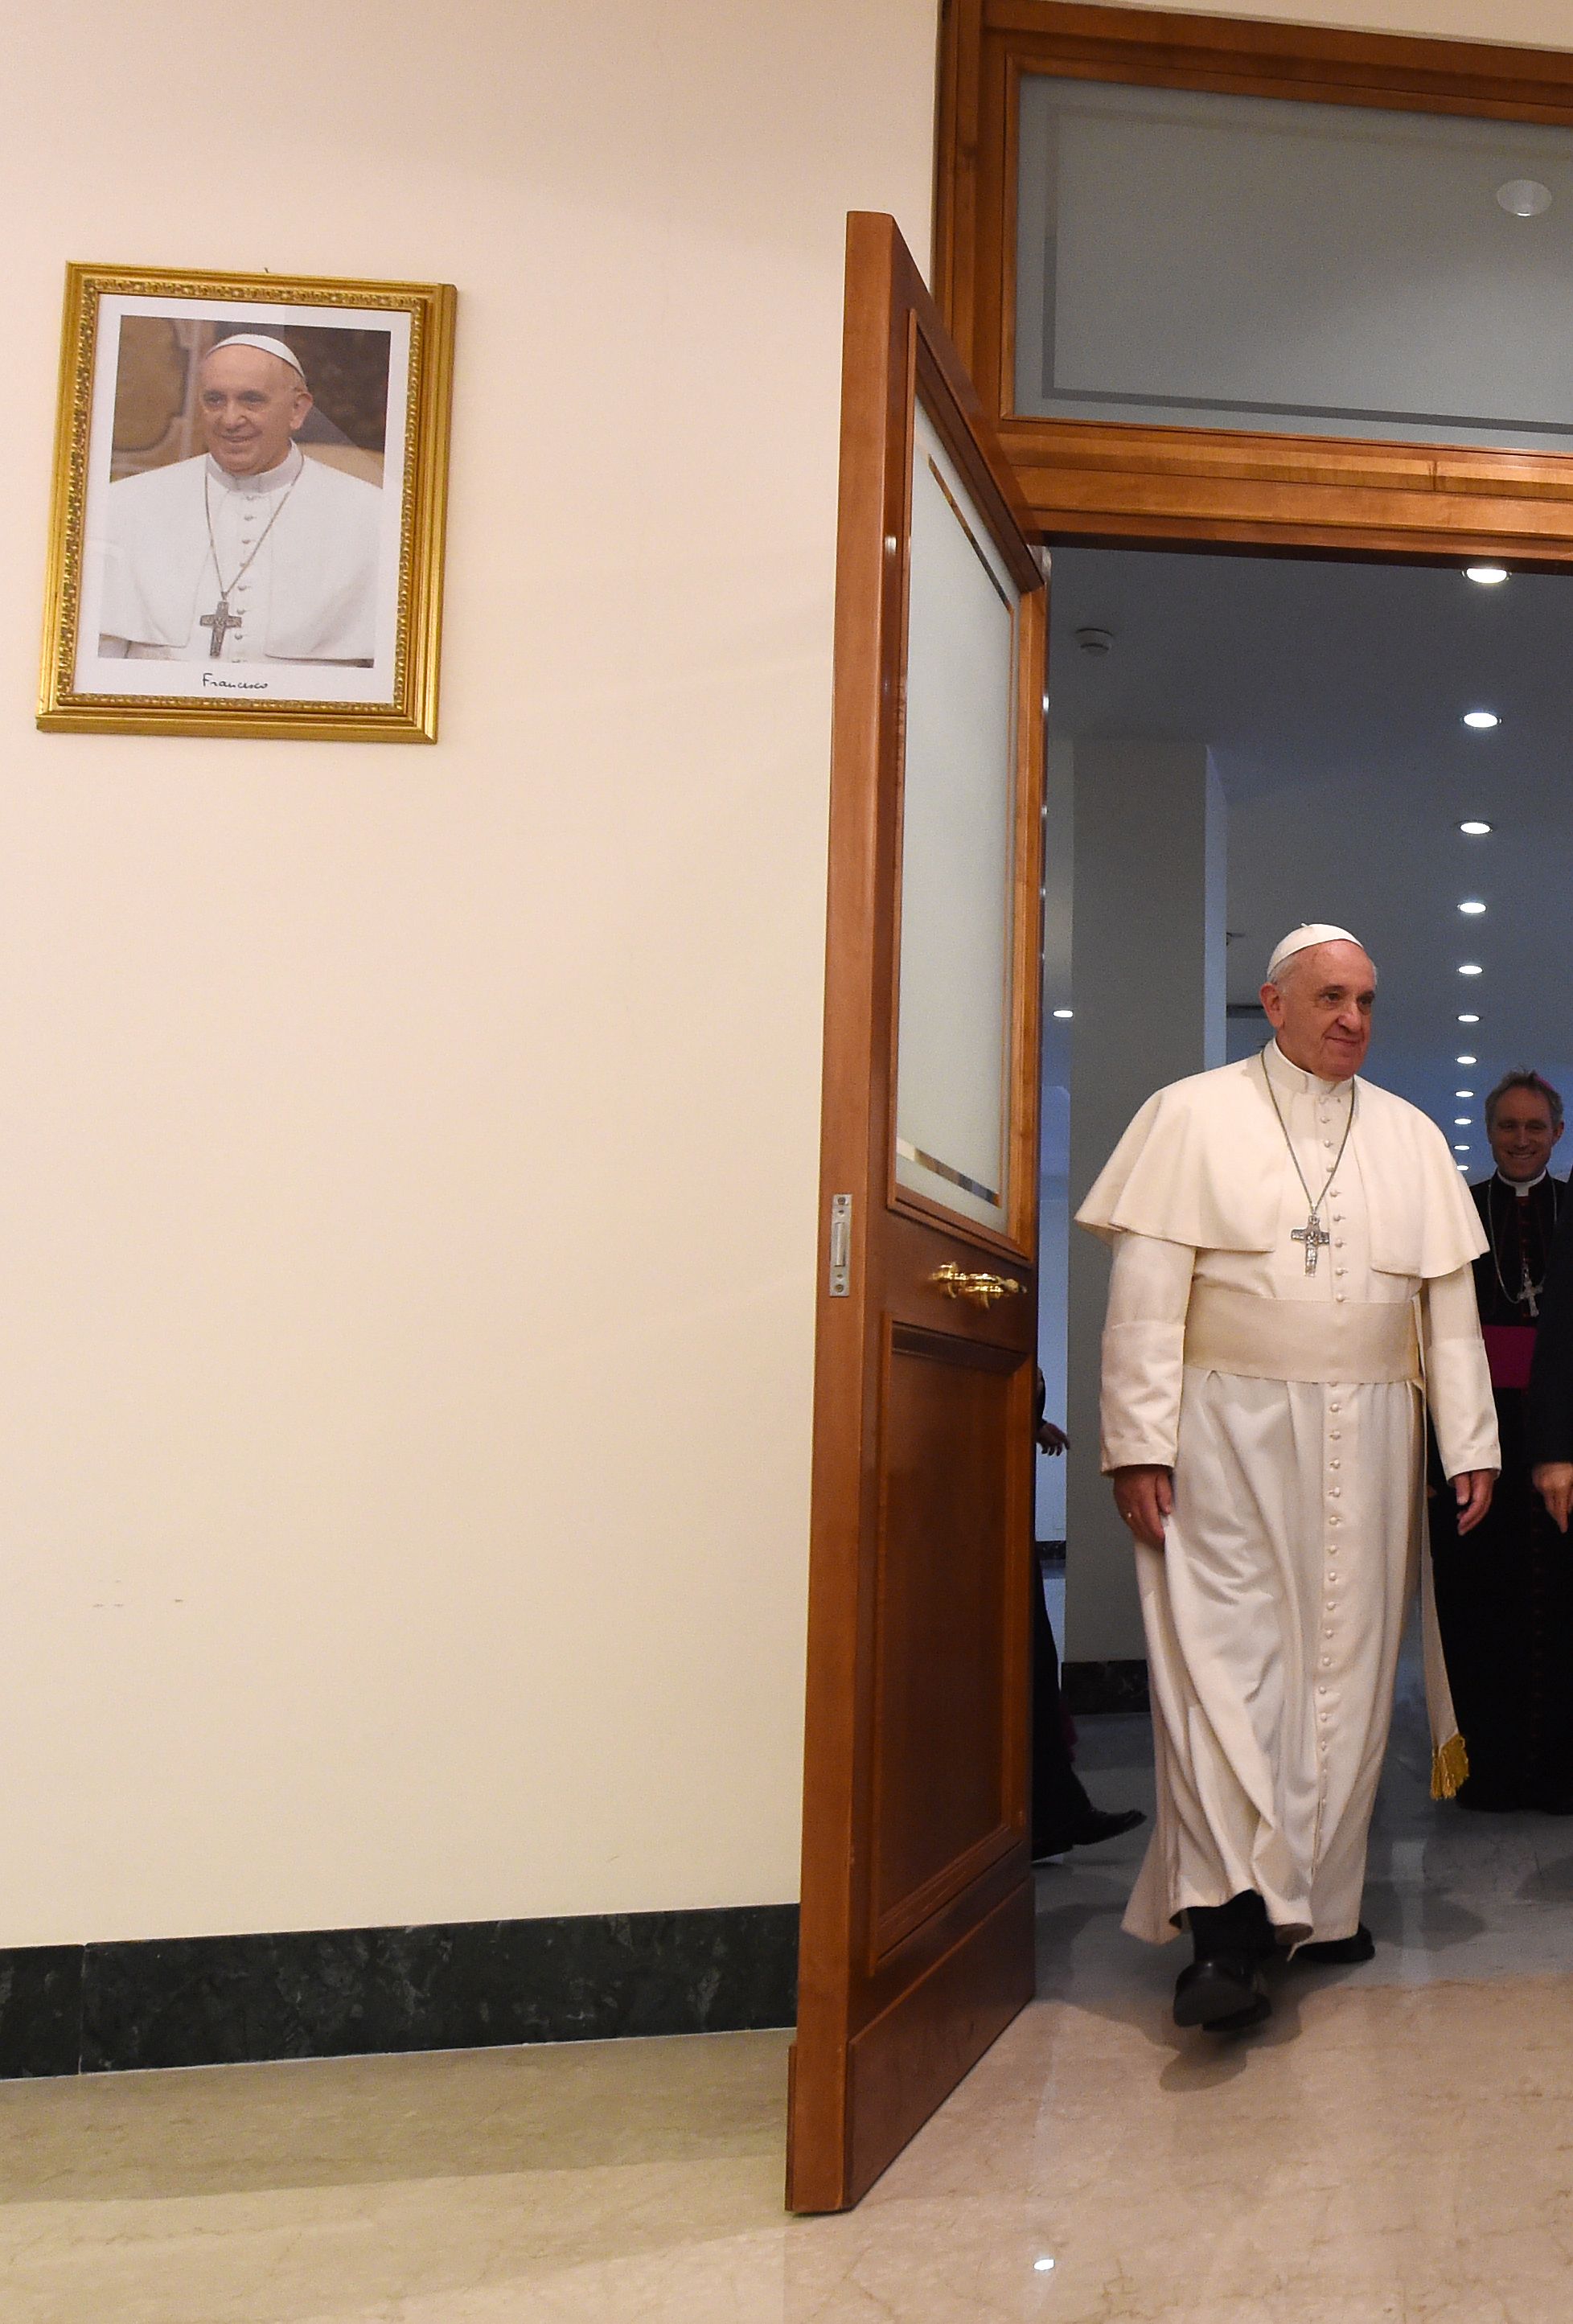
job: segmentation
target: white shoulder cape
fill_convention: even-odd
[[[1265,1252],[1276,1236],[1285,1147],[1259,1057],[1170,1084],[1141,1107],[1077,1213],[1077,1222],[1108,1240],[1123,1231],[1139,1233],[1201,1249]],[[1454,1273],[1488,1248],[1479,1216],[1440,1132],[1418,1109],[1389,1092],[1358,1077],[1351,1150],[1367,1198],[1372,1265],[1380,1272],[1430,1279]]]
[[[384,499],[381,488],[308,456],[290,503],[281,512],[273,541],[272,587],[265,640],[266,653],[281,659],[370,660],[375,659],[377,567]],[[210,555],[203,487],[205,454],[115,482],[107,488],[100,633],[177,651],[193,632],[199,586],[209,570]]]

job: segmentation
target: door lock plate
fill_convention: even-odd
[[[832,1197],[829,1240],[828,1293],[831,1297],[844,1298],[850,1296],[850,1268],[852,1218],[852,1196],[847,1193]]]

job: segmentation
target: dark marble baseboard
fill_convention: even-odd
[[[795,1904],[662,1913],[190,1939],[0,1951],[0,2079],[785,2026],[795,2022],[798,1909]]]
[[[1066,1661],[1061,1667],[1061,1692],[1066,1707],[1075,1716],[1107,1711],[1132,1712],[1149,1711],[1148,1665],[1145,1659],[1095,1661]]]

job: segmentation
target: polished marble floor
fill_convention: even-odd
[[[1382,1950],[1363,1969],[1283,1975],[1273,2021],[1259,2036],[1224,2044],[1171,2028],[1166,1999],[1181,1952],[1136,1947],[1116,1926],[1140,1837],[1040,1873],[1041,1994],[855,2214],[791,2221],[781,2210],[786,2036],[762,2034],[0,2085],[0,2317],[5,2324],[1568,2324],[1573,2307],[1573,1823],[1433,1809],[1424,1795],[1425,1741],[1411,1701],[1385,1778],[1366,1903]],[[1142,1798],[1149,1784],[1144,1720],[1085,1721],[1083,1772],[1106,1805]]]

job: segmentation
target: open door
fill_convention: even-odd
[[[1033,1993],[1033,1916],[1027,1825],[1028,1619],[1032,1506],[1045,590],[1011,475],[893,220],[857,213],[849,219],[841,441],[821,1196],[799,2022],[792,2062],[788,2200],[795,2210],[833,2210],[855,2203]]]

